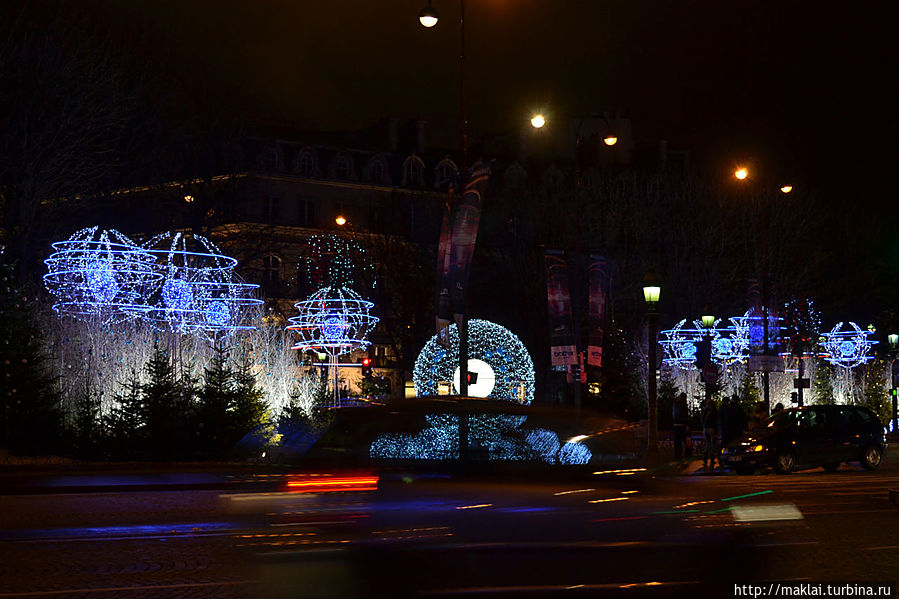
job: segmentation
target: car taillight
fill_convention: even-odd
[[[379,478],[377,473],[353,474],[325,473],[314,473],[310,474],[300,474],[290,475],[287,479],[286,487],[289,492],[304,493],[349,492],[372,491],[377,490]]]

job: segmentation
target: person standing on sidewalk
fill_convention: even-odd
[[[704,460],[704,469],[714,469],[717,455],[716,439],[717,435],[718,417],[718,411],[713,400],[710,397],[705,403],[702,414],[702,422],[705,445]]]
[[[673,405],[673,433],[675,460],[681,460],[685,457],[684,452],[686,441],[688,421],[688,412],[687,397],[686,393],[682,392],[677,397]]]

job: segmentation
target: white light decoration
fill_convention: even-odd
[[[308,252],[307,267],[310,282],[318,288],[330,287],[335,288],[362,288],[358,285],[365,283],[374,286],[375,280],[373,263],[367,251],[358,243],[350,239],[331,234],[311,236],[307,241]]]
[[[290,318],[287,330],[295,333],[300,337],[292,349],[303,351],[311,350],[335,357],[369,345],[367,336],[379,319],[369,313],[374,304],[361,298],[357,293],[349,289],[327,287],[318,291],[308,299],[294,304],[299,314]]]
[[[53,243],[54,252],[45,261],[48,271],[43,277],[45,287],[56,298],[52,308],[59,313],[82,318],[97,317],[106,322],[124,320],[142,315],[151,309],[149,298],[162,281],[163,275],[156,265],[155,257],[141,248],[120,232],[93,227],[79,230],[67,240]]]
[[[660,342],[664,352],[664,363],[684,369],[694,368],[698,351],[698,345],[704,337],[710,337],[712,362],[721,365],[744,362],[748,357],[750,345],[750,317],[748,312],[741,317],[730,317],[732,327],[720,327],[720,319],[716,320],[710,330],[702,327],[700,321],[693,321],[693,328],[684,328],[687,319],[681,320],[671,329],[660,332],[664,338]]]
[[[143,249],[157,258],[164,278],[157,300],[151,309],[146,311],[146,317],[154,322],[166,324],[177,333],[226,334],[254,328],[244,323],[246,313],[253,307],[262,304],[262,300],[254,298],[258,285],[244,283],[233,270],[237,264],[237,260],[222,253],[217,246],[204,237],[197,235],[188,237],[178,233],[164,233],[154,237],[144,244]]]
[[[525,347],[518,337],[500,325],[485,320],[473,319],[468,321],[469,345],[469,358],[488,365],[494,374],[494,387],[485,397],[530,404],[534,394],[534,369],[532,360]],[[439,343],[436,335],[428,341],[417,358],[413,372],[413,380],[418,396],[438,395],[438,382],[452,380],[458,365],[459,334],[456,325],[451,325],[448,330],[449,348],[445,348]]]
[[[824,347],[828,353],[822,357],[828,361],[843,368],[850,369],[874,359],[869,353],[872,345],[878,342],[867,339],[874,332],[861,329],[855,322],[847,322],[848,328],[843,329],[844,322],[838,322],[829,333],[824,333]]]
[[[482,360],[474,359],[468,360],[468,368],[469,378],[475,381],[469,380],[468,394],[473,397],[489,397],[495,386],[495,374],[491,366]],[[460,380],[461,372],[458,366],[453,375],[453,383],[454,389],[457,393],[460,386]]]
[[[559,451],[558,459],[560,464],[571,465],[581,465],[589,463],[592,456],[592,452],[586,446],[579,442],[566,442]]]

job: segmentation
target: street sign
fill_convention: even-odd
[[[807,389],[811,388],[810,382],[810,378],[796,378],[793,380],[794,388],[797,389]]]
[[[772,355],[757,355],[749,357],[747,365],[750,372],[784,372],[784,361],[780,356]]]

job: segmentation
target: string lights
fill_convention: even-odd
[[[367,336],[379,319],[369,313],[374,304],[361,298],[358,293],[346,288],[337,288],[327,287],[318,291],[306,300],[294,304],[299,314],[290,318],[287,330],[296,333],[300,338],[292,348],[299,351],[313,350],[335,357],[369,345]]]
[[[494,384],[487,397],[530,404],[534,394],[534,370],[533,363],[524,345],[518,337],[502,326],[485,320],[473,319],[468,321],[469,347],[470,361],[479,360],[487,364],[493,372]],[[459,338],[457,326],[451,325],[448,330],[449,349],[440,344],[436,335],[427,342],[416,360],[413,372],[413,380],[418,396],[438,395],[438,382],[452,381],[458,364]]]
[[[867,339],[874,331],[862,330],[855,322],[847,322],[847,327],[843,328],[844,322],[838,322],[830,332],[822,335],[824,339],[823,345],[827,353],[822,357],[831,363],[844,368],[849,369],[859,366],[874,359],[869,353],[872,346],[878,342]]]

